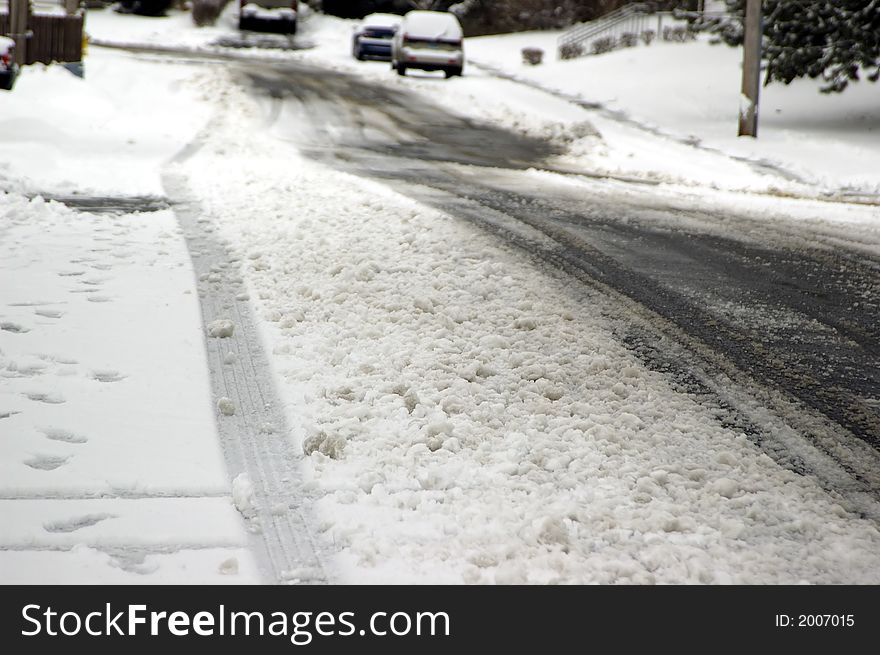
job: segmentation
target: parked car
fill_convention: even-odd
[[[463,30],[456,16],[452,13],[435,11],[413,10],[405,15],[392,41],[391,66],[401,75],[405,75],[408,68],[430,71],[442,70],[447,78],[462,74],[464,62],[463,41]]]
[[[149,16],[165,16],[172,4],[173,0],[120,0],[115,9],[116,13],[131,14],[135,14]]]
[[[297,26],[298,0],[240,0],[239,21],[239,29],[288,34],[295,34]]]
[[[8,37],[0,36],[0,89],[7,90],[12,90],[14,84],[18,74],[19,68],[15,61],[15,42]]]
[[[359,60],[369,59],[385,61],[391,61],[392,39],[401,22],[402,17],[398,15],[382,13],[375,13],[366,16],[355,29],[352,39],[352,55]]]

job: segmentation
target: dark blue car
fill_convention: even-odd
[[[370,59],[384,61],[391,61],[391,47],[392,39],[401,21],[401,16],[390,14],[376,13],[366,16],[355,30],[352,41],[352,55],[359,60]]]

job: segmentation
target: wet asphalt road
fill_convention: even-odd
[[[880,263],[878,243],[851,241],[819,221],[759,218],[700,210],[685,198],[653,197],[650,187],[592,180],[578,188],[562,176],[530,177],[523,172],[530,167],[551,169],[555,147],[441,111],[397,85],[373,85],[347,75],[298,65],[262,64],[241,69],[241,80],[266,102],[268,124],[284,138],[286,125],[298,125],[289,135],[300,149],[335,168],[384,181],[401,192],[478,225],[570,276],[574,294],[579,285],[601,290],[610,300],[605,312],[614,319],[620,338],[649,366],[664,371],[681,390],[704,395],[718,410],[719,420],[741,429],[786,467],[815,475],[834,490],[880,500]]]

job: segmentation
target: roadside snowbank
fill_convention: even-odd
[[[117,52],[103,52],[87,58],[85,79],[78,78],[60,66],[33,65],[26,67],[13,92],[4,94],[0,130],[3,147],[0,153],[0,189],[29,194],[136,195],[162,195],[158,172],[162,163],[207,119],[204,108],[193,103],[187,94],[185,80],[192,75],[192,68],[162,65]]]

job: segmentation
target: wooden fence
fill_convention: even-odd
[[[30,14],[27,27],[29,34],[24,55],[24,64],[62,62],[78,62],[82,60],[83,32],[83,15],[52,15]],[[9,15],[4,13],[0,15],[0,35],[7,35],[9,31]]]

